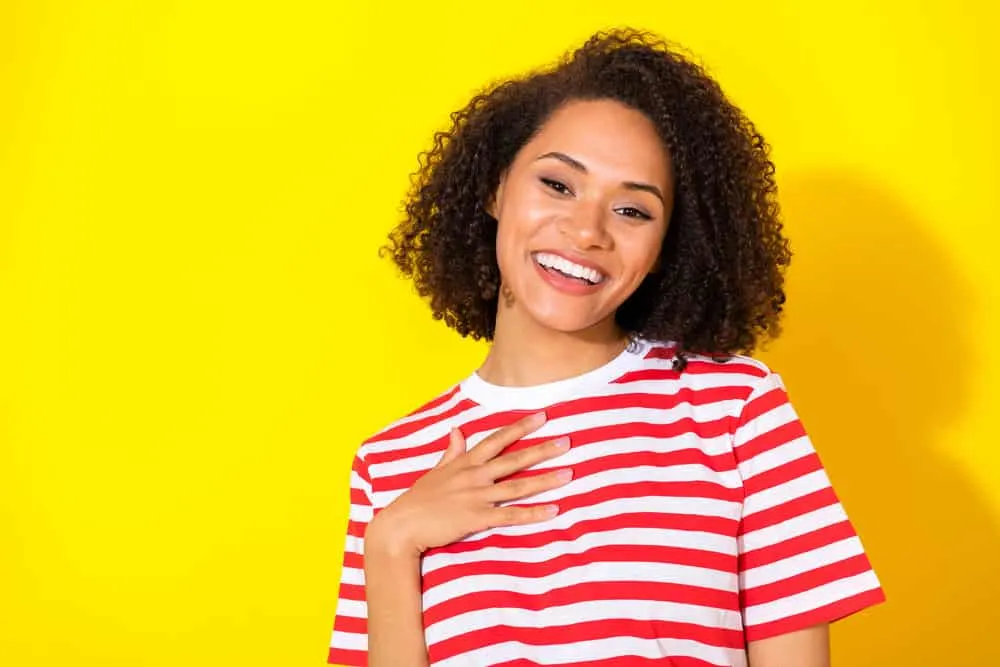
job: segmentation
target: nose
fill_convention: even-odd
[[[602,205],[595,203],[582,203],[560,220],[559,231],[572,245],[575,250],[581,251],[607,248],[611,242],[607,227],[607,213]]]

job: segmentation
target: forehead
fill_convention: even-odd
[[[669,155],[652,121],[641,112],[613,100],[570,101],[552,114],[522,151],[521,157],[530,161],[550,151],[564,152],[584,164],[590,172],[612,171],[628,178],[640,178],[666,184],[669,179]]]

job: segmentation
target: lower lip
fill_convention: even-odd
[[[534,266],[544,280],[556,289],[564,293],[574,295],[587,295],[592,294],[599,290],[602,286],[604,281],[596,284],[591,284],[564,276],[556,272],[547,270],[536,261],[532,259]]]

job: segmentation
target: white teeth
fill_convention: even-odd
[[[576,264],[562,257],[553,254],[545,253],[536,253],[535,260],[542,266],[553,269],[565,274],[578,278],[583,279],[593,284],[597,284],[603,281],[604,276],[596,270]]]

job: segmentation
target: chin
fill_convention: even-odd
[[[612,316],[596,316],[592,313],[585,313],[575,312],[570,308],[561,308],[542,311],[529,312],[533,320],[543,328],[555,332],[567,334],[577,334],[593,330],[609,320]]]

